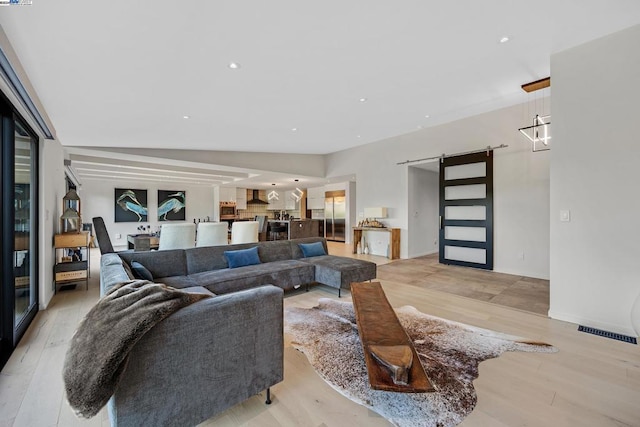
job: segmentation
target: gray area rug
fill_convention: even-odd
[[[285,308],[285,333],[290,335],[294,347],[305,354],[314,368],[323,379],[335,389],[350,399],[371,409],[397,426],[456,426],[475,408],[477,398],[472,382],[478,375],[478,366],[481,361],[497,357],[506,351],[541,352],[549,353],[558,352],[553,346],[524,339],[439,318],[422,313],[409,305],[395,310],[398,318],[412,340],[427,374],[437,391],[433,393],[395,393],[370,389],[361,343],[359,339],[352,303],[320,298],[318,306],[310,309],[291,307]]]

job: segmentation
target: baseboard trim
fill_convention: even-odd
[[[576,325],[576,329],[579,325],[583,325],[603,330],[621,334],[634,337],[638,336],[631,326],[628,327],[619,325],[610,324],[610,323],[573,315],[552,310],[549,309],[548,316],[553,319],[568,322]]]

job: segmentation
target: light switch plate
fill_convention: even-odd
[[[560,213],[560,221],[563,222],[570,222],[570,211],[568,210],[561,210]]]

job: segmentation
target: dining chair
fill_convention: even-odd
[[[159,245],[158,250],[179,249],[185,249],[195,247],[196,224],[190,223],[177,223],[175,224],[163,224],[160,231]]]
[[[228,222],[203,222],[198,224],[196,236],[196,247],[209,246],[213,246],[228,245]]]
[[[232,223],[231,238],[231,244],[258,242],[258,221],[236,221]]]
[[[98,242],[99,249],[101,254],[111,253],[115,252],[113,247],[107,230],[104,221],[102,217],[94,217],[92,219],[93,225],[96,235]]]
[[[258,237],[259,241],[266,241],[267,239],[268,228],[269,224],[266,215],[258,215],[254,217],[257,222],[258,220]]]

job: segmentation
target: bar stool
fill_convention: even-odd
[[[271,240],[279,240],[280,235],[287,232],[287,226],[282,224],[283,223],[271,223],[270,226],[270,232]]]

